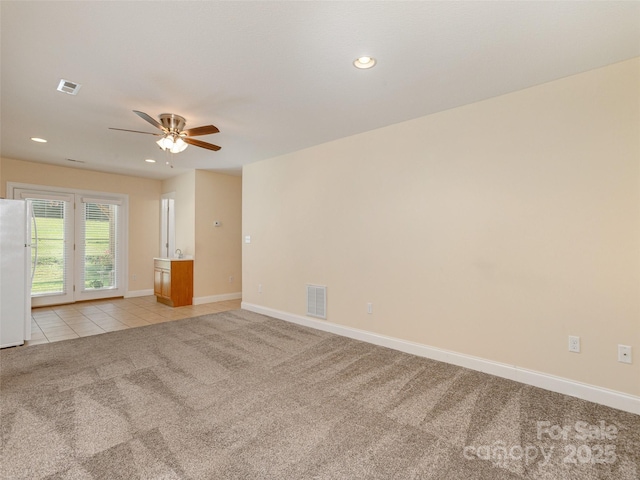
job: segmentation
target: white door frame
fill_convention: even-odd
[[[161,233],[160,256],[166,258],[171,258],[175,256],[175,191],[161,195]]]
[[[7,198],[13,198],[21,192],[27,191],[34,194],[51,195],[61,197],[67,195],[73,196],[76,207],[75,213],[71,212],[72,224],[76,226],[81,209],[79,204],[83,196],[89,198],[117,202],[121,205],[119,220],[119,228],[120,254],[118,258],[119,265],[116,269],[118,276],[117,284],[119,288],[112,290],[105,289],[92,292],[82,290],[79,285],[81,262],[76,261],[81,249],[76,248],[70,258],[73,283],[72,296],[57,297],[53,295],[48,300],[34,301],[34,306],[59,304],[92,299],[124,296],[128,290],[128,195],[94,191],[9,182],[7,182]],[[76,232],[70,232],[75,243],[79,244],[79,227]]]

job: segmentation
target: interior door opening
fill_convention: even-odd
[[[175,256],[175,197],[175,191],[167,194],[162,195],[161,202],[161,255],[165,258],[171,258]]]

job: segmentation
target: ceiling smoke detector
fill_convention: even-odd
[[[81,87],[81,85],[77,83],[63,79],[61,79],[59,84],[57,88],[58,91],[72,95],[76,95]]]

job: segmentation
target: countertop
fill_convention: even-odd
[[[188,255],[182,258],[168,258],[154,257],[154,260],[169,261],[173,262],[174,261],[191,261],[193,260],[193,256],[188,256]]]

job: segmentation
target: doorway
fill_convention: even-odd
[[[161,195],[161,256],[165,258],[171,258],[175,256],[175,192],[173,192]]]
[[[126,291],[125,281],[126,233],[126,196],[119,195],[42,190],[36,187],[13,187],[13,198],[26,200],[31,207],[32,272],[32,307],[69,303],[78,301],[123,296]]]

